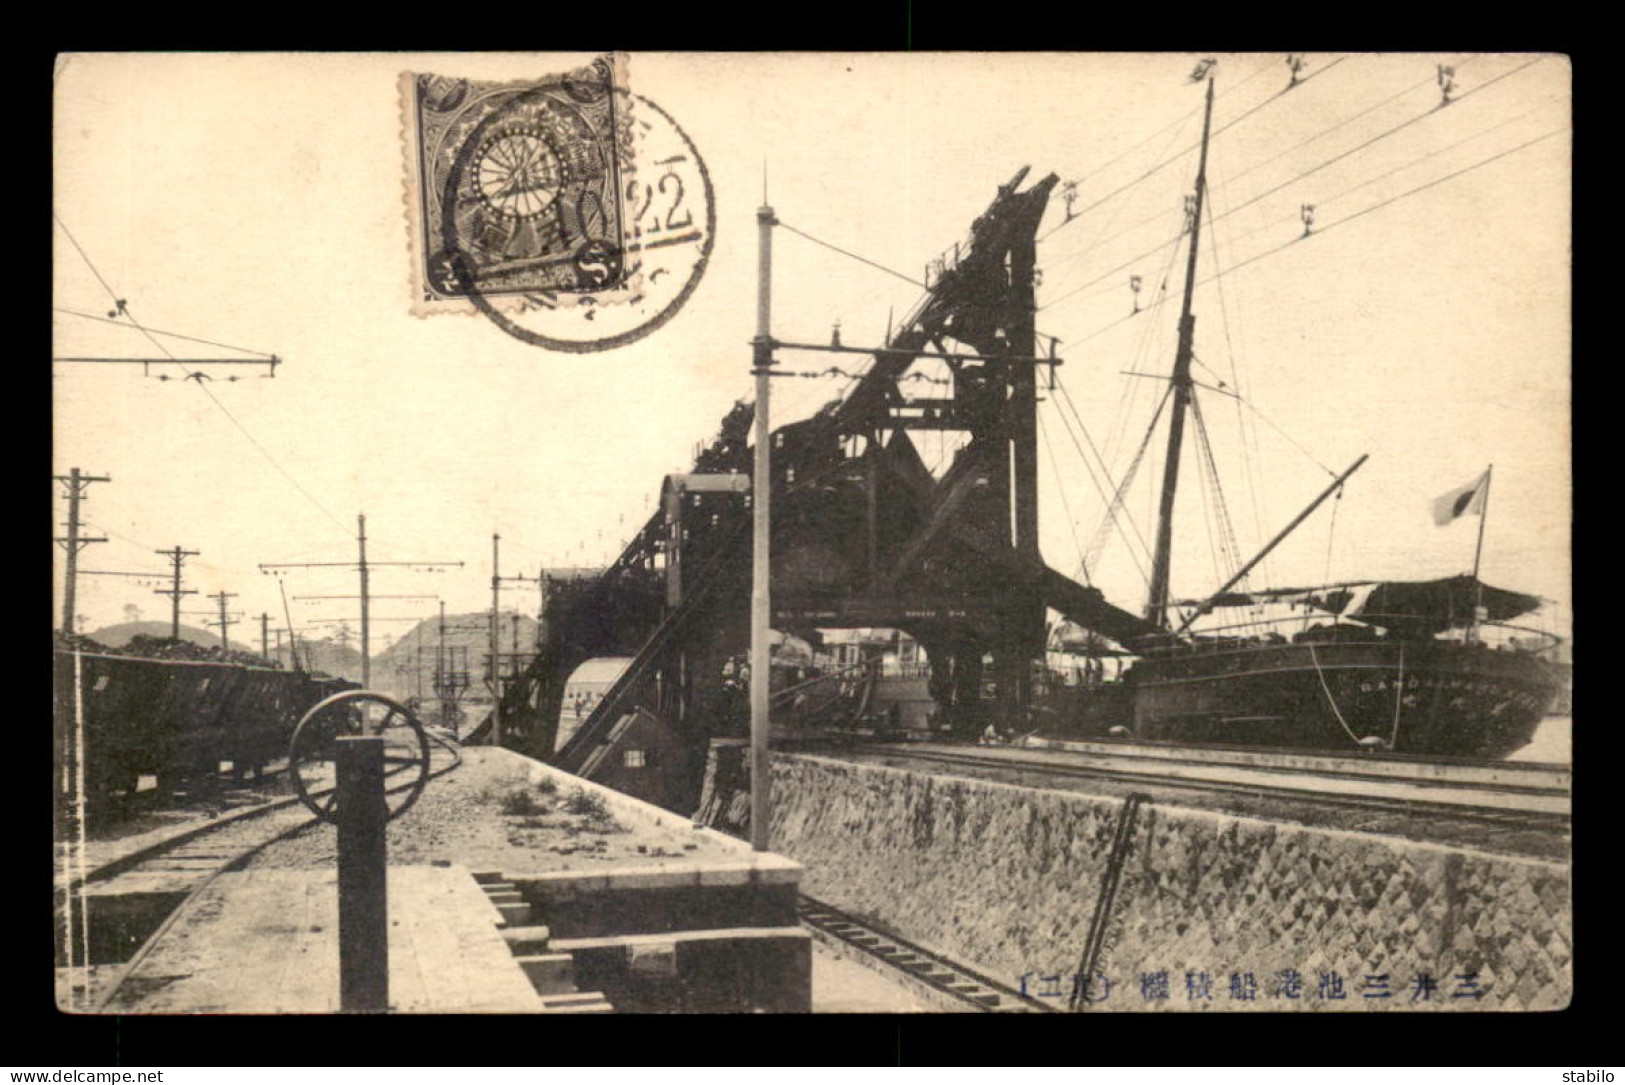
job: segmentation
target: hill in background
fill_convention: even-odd
[[[299,639],[300,664],[307,670],[325,673],[359,683],[362,677],[361,654],[357,649],[330,639],[311,640],[302,635]]]

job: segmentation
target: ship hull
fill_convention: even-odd
[[[1096,732],[1108,714],[1140,738],[1153,741],[1229,744],[1338,751],[1375,747],[1412,755],[1498,759],[1526,746],[1560,689],[1556,670],[1534,656],[1446,642],[1383,642],[1274,644],[1198,651],[1140,660],[1117,690],[1100,690],[1117,711],[1105,714],[1085,707],[1069,715],[1083,730]]]

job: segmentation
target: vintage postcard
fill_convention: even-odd
[[[633,53],[63,54],[55,67],[53,224],[55,1004],[69,1014],[539,1013],[1493,1013],[1561,1010],[1572,1002],[1570,420],[1571,63],[1563,55],[1459,53]]]

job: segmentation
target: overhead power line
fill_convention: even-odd
[[[1296,182],[1301,180],[1413,125],[1437,115],[1442,106],[1434,106],[1427,111],[1390,128],[1252,197],[1240,204],[1227,209],[1223,217],[1232,215]],[[1463,101],[1471,95],[1529,67],[1545,58],[1537,58],[1523,65],[1501,74],[1460,95],[1453,102]]]
[[[777,222],[778,226],[800,237],[916,286],[925,289],[926,284],[905,274],[862,256],[813,236],[782,221]]]
[[[1229,218],[1256,202],[1398,132],[1403,129],[1439,113],[1443,106],[1434,106],[1425,112],[1417,115],[1352,148],[1323,161],[1238,205],[1230,207],[1221,214],[1209,218],[1213,222]],[[1047,310],[1172,245],[1176,245],[1185,236],[1182,232],[1121,263],[1038,307],[1040,311]],[[1452,99],[1450,104],[1456,104],[1500,81],[1547,58],[1537,57],[1521,65],[1499,74]],[[1160,214],[1137,224],[1142,226],[1161,217]]]
[[[1552,130],[1465,167],[1459,169],[1326,224],[1317,224],[1312,231],[1301,235],[1284,244],[1265,251],[1219,271],[1200,282],[1205,283],[1231,273],[1290,247],[1406,198],[1432,188],[1565,132],[1566,128]]]
[[[1179,161],[1199,146],[1199,142],[1190,145],[1158,163],[1134,179],[1094,201],[1082,210],[1071,214],[1069,218],[1041,236],[1038,241],[1044,241],[1066,226],[1146,180],[1168,166]],[[1283,95],[1331,69],[1348,57],[1343,56],[1254,106],[1215,131],[1214,137],[1233,127],[1273,102],[1278,101]]]
[[[129,319],[131,325],[141,332],[152,344],[185,374],[187,379],[198,386],[209,399],[280,475],[339,529],[348,533],[348,527],[290,474],[201,380],[156,337],[153,332],[141,324],[130,310],[126,299],[120,297],[90,259],[88,255],[60,217],[53,211],[54,220],[113,301],[117,311]]]
[[[1198,286],[1214,281],[1252,264],[1370,213],[1459,177],[1567,131],[1567,127],[1554,129],[1517,145],[1400,193],[1329,223],[1315,225],[1314,229],[1287,242],[1240,261],[1199,280]],[[1140,314],[1136,311],[1106,324],[1080,339],[1072,340],[1070,346],[1074,349],[1102,335]]]

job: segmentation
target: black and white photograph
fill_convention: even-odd
[[[1495,1014],[1566,1010],[1575,999],[1572,882],[1571,59],[1546,52],[627,52],[61,53],[51,102],[52,975],[20,980],[67,1015],[882,1014]]]

